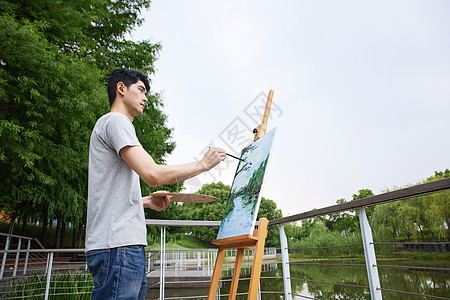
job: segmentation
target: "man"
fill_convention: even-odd
[[[179,182],[197,175],[212,168],[225,159],[225,151],[219,148],[210,148],[201,161],[175,166],[157,165],[152,158],[143,148],[138,140],[132,123],[134,117],[142,115],[147,100],[146,95],[149,89],[149,82],[147,76],[139,71],[121,68],[111,73],[108,82],[108,94],[111,110],[97,121],[90,138],[86,246],[86,260],[94,282],[93,299],[144,299],[147,288],[145,261],[146,232],[144,208],[149,208],[159,211],[166,209],[170,203],[170,199],[149,196],[141,197],[139,176],[151,187]]]

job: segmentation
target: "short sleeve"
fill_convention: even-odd
[[[125,116],[119,113],[112,113],[105,127],[105,137],[109,144],[116,152],[120,157],[120,150],[127,146],[139,146],[141,145],[136,135],[134,127],[130,120]]]

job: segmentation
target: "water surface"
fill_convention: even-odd
[[[292,292],[299,296],[293,296],[293,299],[309,299],[305,297],[320,299],[371,299],[365,266],[333,266],[292,264],[290,268],[291,278]],[[381,287],[385,289],[397,290],[426,295],[445,298],[450,298],[450,271],[427,270],[408,268],[392,268],[379,266],[379,272]],[[262,300],[277,300],[284,299],[283,284],[283,279],[261,278],[261,291],[274,293],[263,293]],[[173,297],[181,299],[187,296],[198,296],[207,295],[208,289],[198,289],[194,288],[188,289],[165,289],[166,298]],[[265,265],[265,269],[262,273],[262,277],[283,277],[281,263],[277,264]],[[423,297],[405,294],[383,291],[383,299],[405,300],[428,299]],[[238,293],[246,293],[248,290],[249,280],[241,280],[238,289]],[[416,266],[450,268],[450,264],[422,264],[413,264]],[[152,289],[147,295],[147,299],[157,299],[159,295],[159,289]],[[250,267],[243,267],[240,278],[250,278]],[[230,282],[224,282],[220,290],[220,294],[228,294]],[[247,295],[238,295],[236,299],[247,299]],[[342,285],[327,284],[322,282],[328,282],[337,283]],[[232,278],[229,272],[227,278]]]

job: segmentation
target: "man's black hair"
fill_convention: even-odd
[[[141,80],[144,84],[147,92],[150,90],[150,86],[148,76],[142,72],[137,70],[121,68],[112,72],[109,77],[107,89],[110,106],[112,106],[116,98],[117,83],[122,82],[127,88],[131,85]]]

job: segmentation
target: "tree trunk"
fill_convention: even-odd
[[[10,223],[8,233],[11,234],[13,234],[14,230],[15,220],[17,218],[17,214],[15,213],[11,216]]]
[[[83,231],[83,227],[84,228],[82,224],[80,224],[78,228],[77,239],[78,237],[78,247],[76,248],[81,248],[81,243]]]
[[[66,231],[66,227],[67,223],[63,221],[61,227],[60,244],[60,248],[64,248],[64,240]]]
[[[77,238],[78,226],[73,226],[72,231],[72,248],[73,248],[77,247],[75,245]]]
[[[446,217],[447,229],[447,240],[450,241],[450,218]]]
[[[28,217],[29,216],[25,215],[22,221],[22,225],[21,234],[23,236],[25,236],[26,232],[26,228],[28,221]]]
[[[48,215],[48,211],[47,207],[44,207],[42,214],[42,226],[41,237],[41,241],[43,246],[46,247],[47,238],[48,220],[49,222]]]
[[[61,248],[60,247],[61,228],[62,219],[60,214],[58,214],[57,223],[56,231],[55,236],[55,244],[54,248],[57,249]]]

